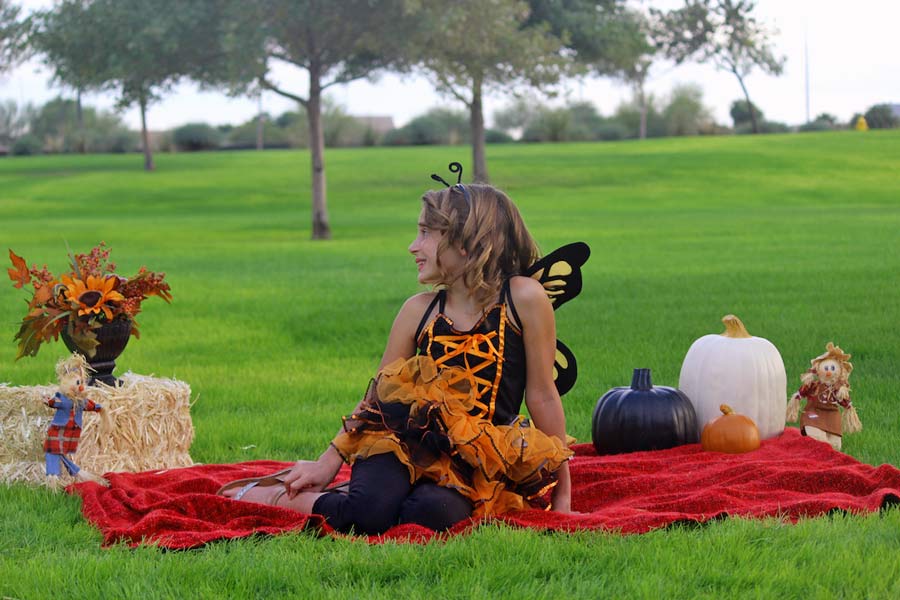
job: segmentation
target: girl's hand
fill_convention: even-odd
[[[301,460],[296,462],[289,473],[284,478],[285,485],[289,497],[293,498],[298,492],[318,492],[323,490],[334,478],[340,467],[340,461],[335,465],[326,460],[323,457],[316,461],[309,461]]]

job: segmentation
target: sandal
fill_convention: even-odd
[[[240,488],[237,494],[228,498],[239,502],[247,492],[256,487],[268,487],[281,485],[281,488],[267,504],[276,506],[281,497],[287,492],[282,477],[291,470],[288,468],[265,476],[240,479],[228,483],[222,486],[215,494],[219,496],[224,496],[224,492],[232,490],[236,488]]]

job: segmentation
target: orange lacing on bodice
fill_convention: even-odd
[[[499,306],[499,325],[497,329],[486,333],[460,333],[453,329],[454,333],[446,335],[434,335],[434,325],[437,320],[442,318],[452,327],[452,322],[445,315],[439,314],[428,326],[426,332],[432,344],[443,346],[445,352],[443,356],[435,359],[435,363],[440,367],[456,357],[462,356],[463,364],[452,370],[450,385],[466,378],[476,393],[476,411],[472,414],[490,420],[493,416],[502,373],[506,320],[506,306],[499,303],[487,313],[473,329],[480,327],[490,313]],[[492,365],[497,367],[492,380],[486,378],[480,374]]]

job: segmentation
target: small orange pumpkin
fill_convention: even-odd
[[[701,435],[701,446],[704,450],[735,454],[752,451],[760,447],[760,435],[757,427],[753,420],[746,416],[735,413],[728,405],[722,404],[719,408],[723,414],[710,422],[703,428]]]

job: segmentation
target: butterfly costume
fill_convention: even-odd
[[[347,463],[391,452],[408,469],[410,482],[427,481],[457,491],[472,503],[474,517],[500,514],[514,510],[547,507],[547,494],[556,484],[555,471],[572,455],[562,441],[541,431],[519,414],[526,386],[525,347],[521,325],[506,279],[497,302],[485,310],[481,319],[469,330],[458,330],[445,312],[446,291],[438,291],[423,316],[416,333],[417,354],[411,358],[397,360],[383,368],[370,386],[363,402],[354,414],[344,418],[344,429],[331,443]],[[587,244],[577,243],[563,247],[539,260],[522,275],[533,277],[542,283],[555,309],[578,294],[581,288],[581,267],[590,255]],[[561,395],[573,386],[578,371],[573,353],[558,340],[553,378]]]

